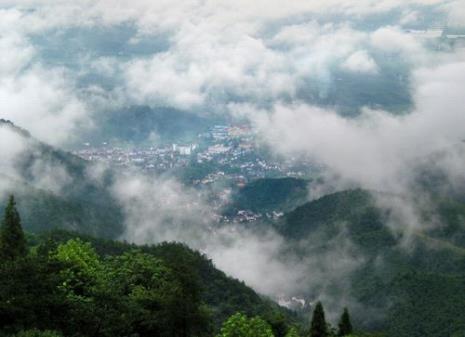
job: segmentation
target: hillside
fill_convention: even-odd
[[[14,139],[15,144],[22,145],[2,168],[0,179],[0,203],[4,204],[7,196],[14,193],[19,201],[19,209],[23,217],[27,231],[36,232],[53,228],[69,229],[104,237],[117,237],[122,231],[123,216],[119,206],[110,193],[109,188],[114,177],[111,171],[102,171],[99,179],[92,179],[92,173],[93,167],[87,162],[69,153],[54,148],[36,140],[26,131],[19,128],[7,121],[0,120],[0,135]]]
[[[303,179],[291,178],[265,178],[252,181],[239,190],[233,195],[230,210],[247,209],[256,212],[285,211],[290,211],[296,207],[304,203],[308,200],[308,187],[309,181]]]
[[[377,193],[360,190],[350,190],[329,195],[305,204],[286,214],[276,228],[288,239],[295,242],[296,251],[305,256],[324,256],[335,248],[331,244],[335,238],[343,236],[345,244],[351,243],[349,253],[363,261],[343,277],[345,281],[350,280],[350,288],[343,290],[349,293],[351,298],[362,307],[359,317],[363,317],[362,311],[371,311],[374,315],[356,323],[369,329],[388,331],[388,335],[409,337],[432,336],[451,336],[463,330],[465,319],[461,316],[454,313],[465,311],[465,295],[459,290],[465,283],[465,247],[462,239],[465,231],[464,224],[457,219],[463,219],[465,215],[463,205],[455,201],[441,199],[436,206],[438,210],[437,215],[442,221],[442,227],[434,230],[415,231],[409,234],[390,230],[392,225],[391,210],[378,208],[376,201]],[[338,279],[326,281],[334,283],[333,295],[341,291]],[[429,210],[423,214],[425,223],[433,212]],[[384,198],[400,199],[399,196],[387,195],[382,194]],[[307,296],[311,298],[316,295],[309,289]],[[302,246],[296,242],[308,242]]]
[[[68,231],[53,231],[39,235],[29,235],[30,261],[15,261],[17,269],[24,263],[43,264],[56,279],[43,280],[55,297],[41,299],[52,301],[43,308],[44,312],[32,314],[40,307],[38,300],[43,296],[41,285],[33,293],[27,283],[34,279],[34,273],[42,273],[29,266],[31,275],[26,281],[14,270],[12,278],[18,278],[19,287],[28,292],[23,296],[34,296],[34,304],[26,303],[23,297],[5,308],[0,305],[0,317],[4,318],[16,306],[20,309],[10,323],[3,324],[4,330],[0,332],[13,331],[22,325],[27,328],[36,327],[43,329],[61,330],[66,336],[71,331],[80,336],[92,335],[92,331],[98,331],[97,335],[106,336],[124,335],[132,330],[146,333],[158,331],[160,336],[211,336],[217,333],[223,322],[238,311],[251,317],[260,316],[271,326],[276,337],[283,337],[290,326],[297,324],[298,320],[292,312],[261,296],[243,283],[226,275],[215,267],[207,257],[181,243],[164,243],[148,246],[140,246],[114,241],[99,239]],[[62,305],[62,311],[52,320],[36,322],[35,318],[58,306]],[[64,290],[71,292],[66,298],[62,298],[59,289],[53,290],[52,283],[63,276],[67,277]],[[8,280],[3,280],[0,290],[0,298],[4,298],[10,284]],[[6,272],[11,264],[5,263],[0,265],[0,273]],[[112,288],[99,288],[99,282],[110,285]],[[124,295],[133,286],[135,292]],[[183,332],[183,324],[191,333]],[[120,282],[126,285],[120,289]],[[31,318],[24,322],[28,314]],[[62,256],[64,264],[59,263]],[[85,311],[93,312],[89,316]],[[131,317],[139,313],[140,317]]]

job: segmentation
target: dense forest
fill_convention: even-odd
[[[337,328],[332,328],[325,320],[322,304],[318,303],[309,329],[291,312],[258,295],[244,284],[227,276],[215,268],[208,258],[180,243],[164,243],[152,246],[137,246],[125,243],[94,238],[64,231],[54,231],[40,235],[24,234],[14,198],[10,197],[5,210],[0,232],[0,327],[2,336],[199,336],[244,337],[345,336],[353,333],[347,308],[343,313]]]

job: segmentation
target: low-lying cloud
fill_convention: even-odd
[[[345,303],[353,301],[349,293],[349,284],[346,277],[363,263],[364,258],[346,236],[343,224],[339,235],[329,240],[324,240],[316,234],[299,242],[288,241],[271,227],[266,226],[248,226],[236,223],[221,225],[214,222],[214,212],[206,200],[194,190],[191,190],[171,179],[150,177],[132,173],[131,176],[121,175],[114,187],[115,194],[122,204],[126,217],[127,226],[123,239],[142,244],[169,241],[182,241],[208,255],[221,270],[245,282],[261,293],[274,297],[290,298],[296,296],[313,299],[324,298],[328,301],[328,309],[339,310],[336,301],[329,303],[329,298],[335,298],[332,294],[337,288],[339,300]],[[310,254],[298,255],[299,248]],[[318,249],[323,241],[328,249]]]

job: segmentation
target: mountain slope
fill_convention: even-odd
[[[250,316],[259,315],[268,321],[275,329],[279,329],[281,325],[286,325],[299,322],[294,313],[261,296],[242,282],[232,278],[216,268],[209,258],[181,243],[163,243],[156,245],[141,246],[115,241],[100,239],[68,231],[53,231],[31,238],[35,245],[48,242],[62,243],[79,236],[83,241],[90,242],[100,256],[105,257],[120,255],[128,251],[136,249],[162,259],[171,268],[184,265],[188,265],[199,277],[202,288],[202,300],[208,305],[213,317],[217,329],[223,321],[236,312],[242,312]]]
[[[36,232],[52,228],[61,228],[75,230],[104,237],[118,237],[123,229],[123,216],[119,206],[109,190],[114,177],[111,171],[99,171],[87,162],[69,153],[55,149],[34,139],[30,134],[7,121],[0,120],[0,136],[7,138],[9,142],[17,147],[14,152],[4,148],[3,151],[9,151],[7,158],[0,168],[0,203],[4,203],[7,196],[14,193],[17,197],[19,209],[23,217],[23,222],[26,229],[32,232]],[[93,178],[95,174],[99,174],[98,178]]]
[[[335,238],[341,237],[350,248],[349,253],[357,257],[358,261],[362,261],[346,274],[342,275],[341,283],[350,286],[343,289],[345,295],[350,297],[352,302],[358,303],[359,309],[353,310],[354,317],[365,317],[366,321],[356,321],[358,325],[371,329],[388,331],[388,335],[409,337],[429,336],[433,337],[448,336],[463,330],[465,318],[456,314],[465,310],[465,296],[459,289],[465,285],[465,246],[461,240],[465,231],[465,226],[461,220],[465,218],[464,205],[456,201],[440,199],[420,216],[420,221],[428,221],[432,215],[441,220],[442,225],[432,229],[419,229],[400,231],[392,209],[378,207],[377,198],[391,199],[397,201],[403,201],[402,197],[359,190],[350,190],[329,195],[305,204],[286,214],[276,228],[291,242],[295,242],[296,251],[303,256],[324,256],[336,248],[330,244]],[[310,289],[306,296],[313,298],[318,295]],[[373,312],[371,318],[366,312]],[[305,246],[298,242],[306,242]],[[332,294],[337,294],[337,288]]]

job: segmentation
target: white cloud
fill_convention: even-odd
[[[305,154],[328,167],[347,179],[358,182],[364,187],[376,189],[394,189],[403,187],[402,176],[409,177],[405,173],[416,160],[445,147],[461,141],[465,134],[465,115],[462,108],[465,103],[463,93],[465,74],[465,62],[456,62],[431,69],[423,69],[416,72],[415,111],[407,115],[397,116],[380,111],[366,110],[359,118],[344,118],[332,111],[306,105],[277,105],[269,115],[266,111],[256,111],[248,107],[239,106],[234,108],[249,116],[263,135],[263,140],[280,153],[286,155]]]
[[[312,91],[308,97],[325,97],[332,84],[334,72],[341,68],[347,71],[374,74],[380,66],[370,48],[391,53],[400,53],[415,66],[428,55],[418,40],[393,26],[381,28],[372,34],[368,31],[355,29],[352,21],[374,13],[385,13],[393,9],[402,9],[407,13],[413,5],[445,8],[443,2],[420,0],[405,2],[394,0],[373,1],[367,0],[356,2],[344,0],[333,0],[325,2],[309,1],[297,1],[283,7],[279,1],[255,2],[207,1],[185,0],[176,2],[137,0],[129,3],[117,0],[80,1],[29,1],[3,1],[4,9],[0,9],[2,31],[13,32],[4,43],[11,53],[4,53],[6,60],[0,59],[0,70],[19,71],[26,65],[33,65],[37,76],[45,76],[44,87],[57,91],[56,100],[60,100],[64,113],[57,125],[67,122],[74,125],[85,124],[89,110],[97,110],[105,106],[140,104],[155,106],[170,106],[197,112],[224,112],[224,106],[231,102],[270,103],[285,99],[296,99],[298,93]],[[138,32],[123,43],[132,44],[136,41],[147,41],[158,36],[166,37],[169,48],[142,56],[132,55],[122,57],[118,54],[94,58],[90,50],[76,56],[81,68],[81,72],[56,74],[57,70],[44,65],[30,38],[34,35],[45,36],[52,31],[64,31],[69,28],[110,28],[121,24],[134,25]],[[102,76],[113,82],[116,88],[108,89],[95,85],[77,90],[75,82],[77,76]],[[40,130],[38,136],[55,143],[63,142],[66,137],[60,134],[56,142],[51,133]],[[318,23],[319,15],[327,16],[336,15],[334,23]],[[71,134],[69,125],[63,125],[64,133]],[[23,125],[32,128],[35,122]],[[20,95],[27,94],[25,87]],[[51,109],[45,102],[44,109]],[[305,17],[312,13],[311,20]],[[26,118],[19,118],[21,124]]]
[[[376,74],[378,71],[378,67],[376,63],[370,55],[365,51],[361,50],[354,53],[349,56],[343,64],[342,62],[342,68],[348,71],[356,73]]]
[[[23,36],[14,33],[9,35],[0,35],[0,75],[3,77],[10,75],[15,75],[27,65],[35,54],[34,48],[27,42]]]
[[[444,11],[448,13],[448,21],[447,23],[452,26],[459,27],[464,27],[465,25],[465,1],[463,0],[455,0],[453,1],[446,1],[443,5]]]
[[[0,102],[2,106],[1,118],[9,119],[22,127],[26,128],[42,140],[55,144],[61,144],[73,138],[73,132],[79,126],[83,126],[88,122],[87,109],[84,102],[78,97],[72,78],[66,69],[44,67],[37,59],[37,52],[27,36],[22,33],[22,16],[17,10],[0,10]]]
[[[133,172],[119,175],[113,188],[114,193],[123,206],[126,217],[127,226],[124,238],[132,242],[141,243],[168,241],[201,242],[202,237],[198,236],[205,233],[212,220],[212,213],[210,208],[195,190],[187,188],[172,178],[164,177],[149,177]]]
[[[53,144],[61,144],[73,139],[73,132],[77,130],[81,122],[83,127],[88,122],[86,105],[75,95],[72,87],[63,79],[67,76],[64,72],[46,70],[40,67],[33,67],[16,76],[8,77],[0,79],[0,102],[4,108],[0,116],[10,120],[28,130],[40,139]]]
[[[58,163],[52,162],[42,157],[43,153],[43,149],[39,146],[36,141],[23,134],[9,124],[2,123],[0,126],[0,151],[2,154],[2,160],[0,163],[0,195],[14,186],[19,187],[18,183],[27,185],[38,189],[46,190],[59,195],[63,190],[71,182],[71,178],[65,167]]]
[[[425,51],[418,40],[412,35],[404,32],[396,27],[389,26],[380,28],[371,34],[371,42],[374,47],[382,51],[390,53],[401,53],[405,57],[409,59],[417,59],[425,53]]]
[[[402,17],[400,18],[400,22],[398,22],[402,25],[405,25],[414,24],[418,22],[420,14],[418,11],[414,10],[407,10],[402,13]]]

